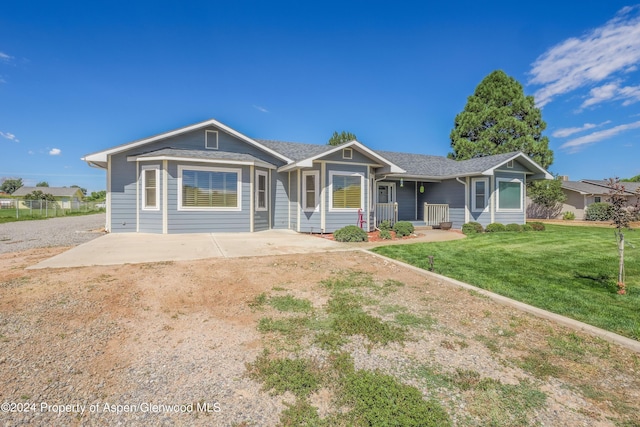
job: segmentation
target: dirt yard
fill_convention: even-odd
[[[505,307],[471,292],[428,280],[423,276],[360,251],[304,255],[208,260],[52,270],[24,270],[28,266],[61,252],[64,248],[45,248],[0,255],[0,425],[181,425],[276,426],[292,396],[271,394],[247,375],[247,365],[262,353],[267,338],[256,329],[265,312],[249,306],[260,295],[290,295],[310,301],[318,311],[327,303],[328,292],[319,282],[352,271],[369,273],[379,284],[390,278],[402,284],[392,293],[379,295],[368,311],[388,321],[393,310],[432,318],[430,327],[409,327],[412,338],[402,344],[370,345],[355,337],[343,347],[353,356],[356,368],[385,371],[420,389],[424,397],[437,399],[447,411],[454,425],[482,425],[500,415],[486,413],[486,408],[499,410],[492,397],[470,389],[433,380],[458,372],[476,372],[505,386],[523,384],[545,395],[543,406],[522,410],[527,424],[589,426],[640,425],[640,362],[637,354]],[[324,413],[333,410],[329,397],[312,397]],[[295,351],[321,358],[321,350],[307,347]]]

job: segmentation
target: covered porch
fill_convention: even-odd
[[[399,221],[409,221],[418,226],[438,226],[443,222],[450,222],[450,212],[448,203],[436,203],[438,200],[430,200],[429,194],[434,192],[435,188],[439,183],[415,180],[400,179],[392,181],[388,180],[375,182],[374,191],[373,223],[377,228],[382,222],[387,221],[392,225]]]

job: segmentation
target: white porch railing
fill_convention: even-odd
[[[376,217],[375,221],[376,228],[382,221],[389,221],[391,225],[395,224],[397,222],[398,210],[398,203],[377,203],[375,210]]]
[[[449,222],[449,204],[432,204],[424,203],[424,222],[429,226],[439,225],[442,222]]]

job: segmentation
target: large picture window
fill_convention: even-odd
[[[472,211],[477,212],[481,212],[485,210],[488,206],[488,187],[489,187],[487,178],[473,178],[472,181]]]
[[[497,201],[498,211],[522,211],[522,202],[523,196],[522,185],[522,181],[515,179],[511,179],[497,178],[498,202]]]
[[[184,210],[240,210],[241,206],[241,169],[236,169],[193,167],[179,167],[180,185],[180,192],[179,209]]]
[[[330,177],[332,189],[331,192],[331,209],[361,209],[363,206],[363,179],[362,175],[356,173],[340,172],[331,172]]]
[[[303,209],[306,211],[314,211],[318,210],[319,202],[319,171],[307,171],[303,173],[303,194],[302,192]]]
[[[159,188],[158,184],[159,168],[155,166],[153,167],[147,167],[143,169],[142,178],[143,197],[142,206],[144,210],[159,210]]]

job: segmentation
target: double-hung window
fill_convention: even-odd
[[[522,211],[523,209],[522,205],[523,197],[523,184],[521,180],[508,178],[497,178],[497,211]]]
[[[331,199],[330,210],[353,210],[362,209],[364,205],[364,178],[360,173],[344,172],[339,172],[330,172],[331,192]]]
[[[256,171],[256,194],[255,207],[256,211],[267,211],[267,201],[268,195],[267,188],[268,176],[267,172],[263,171]]]
[[[241,210],[241,198],[242,174],[241,169],[200,167],[194,166],[179,166],[179,210]]]
[[[142,206],[143,210],[159,210],[159,187],[158,183],[159,179],[159,167],[155,166],[143,167],[142,174],[142,181],[143,195]]]
[[[304,171],[303,174],[303,191],[302,195],[303,209],[306,211],[317,211],[319,206],[319,171]]]
[[[481,212],[486,210],[488,206],[489,183],[488,178],[473,178],[471,183],[472,187],[472,211],[477,212]]]

